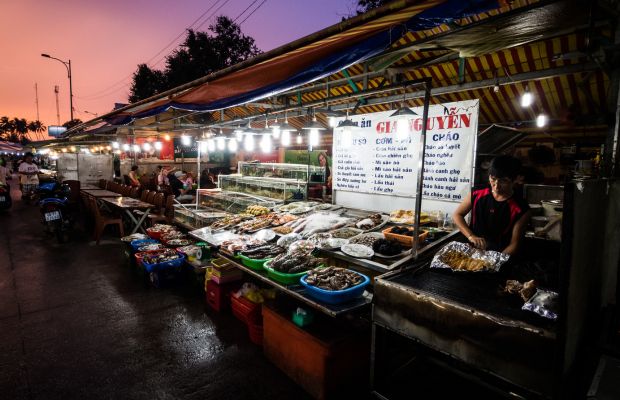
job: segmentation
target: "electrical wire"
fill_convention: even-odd
[[[259,9],[267,2],[267,0],[263,0],[257,7],[257,8],[254,9],[244,20],[239,23],[240,26],[255,13]]]
[[[133,78],[134,72],[132,73],[104,89],[87,96],[79,97],[81,99],[86,100],[88,99],[93,100],[109,96],[127,87],[130,83],[126,80]],[[215,2],[178,35],[164,47],[148,60],[145,64],[149,65],[155,58],[171,46],[175,44],[178,39],[182,37],[185,33],[195,25],[211,10],[222,0],[216,0]],[[197,29],[207,21],[224,5],[231,0],[225,0],[221,6],[202,22]],[[154,64],[150,65],[153,67],[155,66],[171,53],[168,53]],[[111,91],[109,90],[118,86],[122,86]]]
[[[235,22],[249,9],[259,0],[253,0],[248,7],[241,12],[233,21],[234,22]]]

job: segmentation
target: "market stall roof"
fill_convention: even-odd
[[[604,36],[609,33],[602,16],[587,12],[575,2],[524,0],[509,2],[483,1],[467,2],[469,8],[463,8],[460,1],[398,1],[373,13],[342,23],[241,64],[216,73],[153,98],[137,103],[105,116],[112,127],[132,122],[132,128],[157,131],[190,129],[216,123],[229,123],[246,118],[256,118],[259,126],[266,113],[333,104],[332,110],[351,108],[363,113],[390,110],[402,97],[402,82],[427,77],[433,80],[433,101],[437,103],[478,98],[481,103],[480,126],[496,123],[530,124],[538,113],[547,113],[555,129],[569,136],[575,128],[592,127],[592,132],[600,132],[604,122],[600,116],[605,109],[608,78],[593,59],[592,36]],[[525,109],[518,105],[519,96],[527,89],[538,99],[531,108]],[[420,93],[409,89],[408,105],[421,105]],[[295,118],[303,114],[299,112],[289,121],[298,128],[305,122]],[[319,119],[325,123],[324,115],[319,114]]]
[[[19,152],[23,151],[23,147],[21,144],[12,142],[4,141],[0,141],[0,151],[5,152]]]

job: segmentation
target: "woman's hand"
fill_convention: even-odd
[[[486,250],[487,246],[487,242],[484,238],[473,235],[472,235],[468,237],[469,242],[473,244],[474,246],[475,247],[479,249]]]

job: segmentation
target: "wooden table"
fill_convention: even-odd
[[[93,190],[99,190],[102,189],[98,186],[91,184],[81,184],[80,187],[80,189]]]
[[[82,189],[80,190],[90,196],[94,197],[98,199],[103,198],[115,198],[122,197],[122,195],[108,190],[102,189]]]
[[[135,234],[138,230],[145,231],[142,225],[148,216],[153,205],[130,197],[121,197],[114,198],[106,197],[100,199],[103,204],[122,210],[127,217],[134,225],[131,234]],[[134,210],[143,210],[144,212],[138,221],[132,211]]]

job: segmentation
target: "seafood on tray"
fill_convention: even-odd
[[[293,274],[307,271],[318,267],[326,261],[324,259],[308,256],[308,254],[300,251],[301,252],[296,252],[281,254],[279,255],[269,262],[268,266],[276,271],[283,273]]]
[[[330,232],[333,238],[344,239],[349,239],[353,237],[358,235],[364,231],[361,230],[356,228],[344,227],[346,228],[335,229]]]
[[[266,243],[262,240],[256,239],[249,236],[241,236],[234,239],[226,240],[220,244],[220,249],[221,249],[231,254],[233,254],[238,251],[242,250],[247,246],[262,245]]]
[[[258,205],[252,205],[248,207],[247,206],[246,213],[257,216],[259,215],[268,214],[270,211],[270,209],[266,207]]]
[[[277,226],[285,224],[293,221],[298,219],[299,217],[296,216],[291,214],[285,213],[281,214],[276,214],[272,220],[271,224],[273,225],[271,226]]]
[[[517,280],[507,280],[502,292],[509,294],[519,295],[524,302],[531,298],[536,292],[537,284],[535,280],[531,280],[523,283]]]
[[[292,232],[299,233],[305,237],[309,237],[314,234],[336,229],[343,227],[351,222],[351,218],[344,217],[337,213],[323,212],[325,213],[318,213],[297,219],[284,225],[293,228]]]
[[[384,234],[377,232],[372,232],[368,233],[364,233],[356,236],[350,239],[348,243],[355,244],[359,244],[367,246],[373,249],[374,243],[381,239],[384,239]]]
[[[220,219],[216,221],[210,226],[212,230],[220,230],[229,228],[234,226],[245,220],[248,217],[241,215],[232,215]]]
[[[359,285],[365,280],[361,275],[345,268],[333,267],[328,267],[326,268],[320,268],[309,271],[305,278],[305,282],[310,285],[315,286],[321,289],[333,291],[344,290]]]
[[[415,214],[414,210],[407,210],[399,209],[391,212],[390,215],[390,222],[396,223],[409,224],[415,224]],[[423,224],[431,222],[430,218],[428,213],[422,212],[420,214],[420,224]]]
[[[358,219],[355,223],[354,226],[359,229],[366,231],[374,229],[382,225],[387,221],[387,217],[385,217],[379,213],[375,213],[363,218]]]
[[[233,230],[234,232],[239,233],[243,233],[254,232],[258,230],[266,228],[271,226],[272,222],[273,214],[265,214],[267,215],[262,215],[250,220],[239,223]]]
[[[262,245],[254,245],[246,246],[240,253],[240,254],[252,259],[260,260],[274,257],[286,251],[283,247],[273,244],[264,244]]]
[[[282,235],[286,235],[291,233],[293,232],[293,228],[289,226],[279,226],[272,229],[272,230],[278,234]]]
[[[432,268],[440,268],[463,272],[497,272],[503,264],[509,260],[510,256],[507,254],[494,251],[486,251],[475,248],[466,243],[456,242],[450,242],[435,254],[430,266]]]

